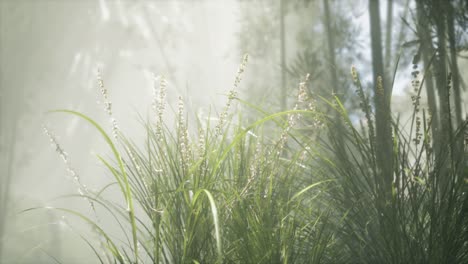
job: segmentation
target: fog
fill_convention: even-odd
[[[112,111],[119,127],[126,136],[137,141],[146,133],[140,120],[153,119],[152,104],[154,89],[162,75],[167,79],[168,124],[173,126],[179,95],[184,99],[186,109],[191,117],[208,118],[209,113],[215,116],[223,109],[245,52],[251,56],[239,89],[240,97],[272,112],[279,110],[281,62],[278,24],[269,20],[278,9],[278,5],[269,5],[267,1],[206,0],[194,1],[163,1],[87,0],[83,1],[59,0],[2,0],[0,4],[0,139],[2,178],[1,198],[5,205],[0,217],[5,219],[0,263],[52,263],[51,254],[65,263],[97,263],[96,258],[80,234],[89,234],[90,226],[66,214],[50,210],[22,211],[29,208],[53,206],[64,207],[90,213],[89,205],[81,198],[59,198],[68,195],[78,193],[78,188],[57,151],[44,131],[44,126],[51,132],[67,154],[72,167],[90,190],[98,190],[114,179],[95,155],[99,154],[108,157],[110,153],[108,147],[95,128],[75,116],[48,112],[57,109],[76,110],[89,116],[110,131],[110,125],[97,79],[98,69],[102,74],[102,79],[112,105]],[[305,8],[291,6],[286,16],[286,62],[292,67],[305,42],[311,43],[309,52],[322,55],[327,46],[320,1],[312,2]],[[348,15],[357,30],[338,39],[341,57],[338,64],[346,70],[339,74],[339,82],[346,83],[351,65],[357,65],[367,86],[372,81],[370,48],[367,8],[367,1],[359,1]],[[408,107],[402,106],[404,102],[411,105],[410,69],[415,47],[410,47],[402,60],[394,92],[393,108],[403,116],[408,116]],[[322,65],[312,75],[311,87],[327,88],[327,63],[322,60],[311,61],[306,65]],[[292,92],[288,93],[287,106],[293,108],[297,85],[305,75],[305,69],[295,67],[297,74],[288,75],[285,82]],[[404,5],[398,0],[394,10],[395,40],[401,34],[398,20],[404,13]],[[351,9],[353,4],[347,3],[336,7],[337,11]],[[386,6],[382,1],[381,14],[385,25]],[[460,71],[466,70],[466,60],[460,62]],[[352,37],[356,37],[356,43],[344,44]],[[315,17],[310,22],[304,22],[304,17]],[[353,103],[347,102],[346,107],[354,107]],[[87,238],[96,239],[92,233]],[[354,93],[353,88],[345,97]],[[102,214],[103,221],[109,216]],[[413,40],[409,37],[401,42]]]
[[[3,239],[5,262],[32,263],[49,263],[50,258],[36,247],[49,249],[53,239],[61,239],[64,263],[86,263],[93,258],[83,240],[59,223],[61,215],[53,212],[18,213],[23,209],[53,204],[51,200],[62,195],[77,193],[77,188],[68,174],[65,165],[43,131],[44,124],[56,135],[60,144],[68,154],[72,165],[88,188],[97,189],[113,180],[97,161],[96,154],[106,154],[106,145],[96,131],[78,118],[62,114],[46,114],[52,109],[70,109],[83,112],[104,125],[108,124],[95,73],[100,69],[113,106],[113,113],[123,131],[131,137],[140,135],[144,131],[138,115],[146,118],[150,112],[155,76],[164,75],[168,81],[168,104],[176,108],[178,95],[183,97],[189,110],[193,113],[214,111],[224,104],[227,92],[231,88],[238,65],[242,57],[236,46],[236,33],[239,27],[237,16],[239,11],[236,1],[42,1],[2,1],[0,20],[2,115],[2,176],[6,171],[9,144],[14,140],[14,149],[8,211],[0,214],[7,219],[5,235]],[[57,202],[73,209],[75,204],[83,204],[82,200],[75,198]],[[57,255],[59,249],[50,251]],[[86,210],[86,205],[78,208]],[[51,236],[50,232],[60,233]]]

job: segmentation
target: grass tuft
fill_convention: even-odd
[[[392,171],[383,173],[377,164],[376,123],[370,102],[361,85],[359,75],[353,66],[351,73],[366,123],[359,127],[337,96],[311,98],[306,89],[308,77],[300,84],[295,109],[271,114],[238,98],[236,94],[247,60],[245,56],[218,122],[213,128],[209,121],[197,120],[195,128],[189,127],[183,99],[179,98],[178,111],[173,129],[164,122],[166,80],[159,76],[159,93],[155,87],[153,104],[154,116],[142,124],[147,136],[136,142],[117,131],[112,121],[113,138],[90,117],[71,110],[54,110],[77,116],[94,126],[112,150],[112,160],[97,157],[114,177],[114,181],[95,193],[87,189],[79,195],[112,216],[110,222],[100,223],[78,212],[63,208],[54,208],[75,216],[90,224],[103,239],[107,255],[102,255],[93,241],[85,239],[102,264],[108,255],[114,263],[438,263],[468,263],[468,220],[467,169],[463,159],[453,157],[453,150],[467,133],[467,121],[451,136],[448,144],[435,153],[431,124],[419,102],[422,82],[415,70],[413,84],[413,112],[408,129],[397,121],[391,121],[393,150],[388,158],[394,165]],[[259,113],[260,117],[246,126],[241,118],[235,123],[229,116],[230,107],[237,101]],[[108,194],[116,185],[125,203],[110,199]],[[113,121],[107,95],[100,80],[100,86],[106,102],[106,110]],[[318,109],[317,99],[327,106],[324,110]],[[391,175],[393,179],[382,179],[383,175]],[[117,235],[110,226],[118,228]]]

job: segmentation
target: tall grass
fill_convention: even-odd
[[[338,101],[335,111],[339,112],[348,128],[340,135],[345,138],[344,145],[346,151],[342,151],[342,138],[338,139],[334,133],[330,133],[321,150],[329,156],[332,163],[322,162],[321,168],[328,170],[328,176],[336,179],[337,186],[329,191],[329,200],[325,202],[334,209],[337,223],[336,228],[337,243],[341,245],[346,257],[345,263],[466,263],[468,259],[468,204],[466,164],[461,157],[454,156],[453,149],[460,149],[456,144],[462,141],[467,129],[466,120],[456,132],[450,134],[449,144],[444,146],[439,153],[434,153],[433,146],[434,137],[431,133],[431,119],[420,106],[420,94],[422,83],[414,76],[413,114],[408,125],[403,125],[398,121],[393,121],[393,153],[387,159],[395,164],[391,186],[385,185],[386,179],[380,178],[376,158],[378,149],[375,143],[374,123],[372,109],[360,83],[359,77],[353,68],[353,74],[366,121],[363,131],[353,124],[346,111]],[[329,120],[328,125],[332,128],[335,120]]]
[[[67,110],[60,111],[78,116],[96,128],[112,150],[113,159],[99,158],[116,180],[99,191],[82,190],[80,197],[85,197],[97,213],[104,211],[112,215],[111,222],[102,223],[80,213],[64,208],[55,208],[76,216],[89,223],[102,239],[100,244],[86,239],[100,262],[124,263],[468,263],[467,170],[464,160],[453,156],[454,145],[468,131],[466,122],[452,135],[449,144],[436,155],[432,147],[431,121],[419,105],[421,83],[416,82],[412,116],[409,127],[393,121],[393,151],[390,157],[394,163],[393,179],[382,179],[376,161],[378,148],[375,143],[374,117],[370,103],[363,90],[357,72],[352,70],[366,123],[359,128],[337,98],[310,98],[306,91],[307,80],[300,84],[297,102],[293,110],[272,114],[263,113],[259,108],[237,98],[234,89],[229,93],[227,105],[214,124],[208,119],[189,123],[181,97],[173,128],[164,122],[166,82],[162,78],[153,103],[154,115],[142,124],[147,137],[134,141],[121,133],[112,114],[105,89],[106,112],[111,116],[113,137],[87,115]],[[245,125],[241,117],[236,120],[230,114],[231,105],[238,101],[259,111],[262,117],[250,125]],[[321,112],[313,100],[322,100],[337,113]],[[108,199],[106,193],[116,188],[123,199]],[[239,69],[234,88],[238,88],[246,59]],[[335,132],[337,122],[342,123],[343,131]],[[118,234],[109,230],[110,225],[119,228]]]
[[[112,223],[101,223],[81,213],[64,208],[54,208],[79,217],[92,226],[102,239],[101,245],[87,241],[101,263],[280,263],[319,263],[332,256],[333,236],[326,228],[327,210],[322,210],[315,201],[320,195],[319,187],[328,185],[330,180],[306,181],[310,169],[302,164],[308,149],[288,153],[287,141],[300,114],[308,112],[297,107],[294,110],[267,116],[247,126],[243,126],[243,119],[232,120],[229,110],[237,98],[234,90],[239,84],[246,61],[246,57],[240,68],[225,108],[214,125],[209,120],[196,120],[195,128],[190,127],[181,97],[174,128],[163,122],[166,82],[162,79],[153,104],[155,118],[151,118],[142,124],[147,134],[143,141],[135,142],[121,133],[112,117],[112,137],[90,117],[77,112],[66,110],[57,111],[78,116],[96,128],[112,151],[113,159],[99,158],[116,180],[98,192],[81,189],[79,197],[85,197],[98,214],[103,210],[112,216]],[[124,200],[108,200],[106,193],[114,187],[118,190]],[[100,85],[104,98],[106,111],[111,117],[112,111],[101,79]],[[121,230],[117,233],[108,230],[113,225]],[[107,254],[100,253],[103,247]]]

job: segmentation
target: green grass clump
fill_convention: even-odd
[[[234,122],[229,116],[230,107],[237,98],[234,90],[229,93],[228,102],[215,124],[199,119],[190,127],[181,97],[173,129],[164,120],[166,82],[162,79],[153,104],[154,116],[143,125],[146,137],[135,142],[121,133],[112,114],[106,91],[100,82],[105,101],[105,109],[111,118],[112,136],[88,116],[68,110],[59,110],[83,118],[98,130],[112,150],[113,157],[109,159],[97,156],[116,180],[96,193],[81,187],[79,197],[85,197],[96,212],[105,211],[112,216],[111,221],[102,223],[73,210],[56,208],[77,216],[90,224],[101,238],[100,244],[85,239],[101,262],[124,263],[462,263],[468,262],[467,169],[457,144],[466,135],[467,121],[450,135],[449,143],[435,153],[430,119],[420,110],[419,99],[420,87],[415,87],[414,108],[409,127],[393,120],[393,153],[388,157],[394,164],[390,173],[382,171],[375,159],[380,147],[376,144],[375,123],[371,105],[362,88],[357,73],[352,71],[366,124],[359,129],[338,98],[318,98],[330,107],[321,112],[307,92],[307,80],[300,84],[296,105],[292,110],[268,115],[246,101],[242,103],[259,111],[262,116],[250,125],[243,126],[242,118]],[[121,195],[122,200],[108,199],[106,193],[115,187]],[[238,87],[245,65],[245,59],[239,70],[234,86]],[[117,233],[109,231],[109,226],[118,227]],[[393,179],[383,179],[381,175],[393,175]]]
[[[308,167],[303,165],[306,148],[288,153],[287,141],[298,115],[309,111],[298,109],[265,117],[244,128],[242,118],[235,125],[229,117],[229,108],[236,98],[234,90],[230,93],[226,107],[220,115],[216,124],[198,119],[192,130],[185,114],[183,100],[179,98],[179,106],[174,129],[169,128],[163,121],[165,90],[166,83],[162,80],[154,102],[156,121],[145,122],[146,137],[143,142],[134,142],[119,131],[107,98],[107,91],[101,91],[105,97],[106,111],[111,116],[113,136],[108,135],[103,128],[89,117],[77,112],[66,110],[57,111],[77,116],[96,127],[113,152],[113,159],[99,158],[116,180],[97,193],[81,189],[81,197],[85,197],[98,213],[103,209],[112,216],[112,223],[95,221],[81,213],[63,208],[55,208],[77,216],[90,224],[102,239],[101,245],[88,241],[101,263],[107,256],[109,262],[126,263],[318,263],[329,257],[328,251],[333,244],[333,237],[326,227],[327,210],[319,208],[319,204],[314,202],[320,194],[318,186],[327,185],[329,180],[311,181]],[[108,200],[106,194],[111,188],[117,188],[123,197],[122,201]],[[234,87],[238,87],[245,61],[240,69]],[[119,234],[107,230],[112,224],[120,229]],[[103,248],[106,254],[101,253]]]
[[[380,175],[385,175],[377,165],[376,158],[379,147],[376,142],[372,109],[369,105],[369,100],[365,97],[357,73],[353,70],[354,77],[365,118],[366,125],[361,129],[354,125],[346,111],[338,101],[334,104],[346,125],[346,129],[340,133],[328,133],[328,137],[324,138],[321,152],[333,162],[323,162],[318,166],[327,171],[326,176],[336,178],[336,187],[329,190],[326,202],[333,210],[335,215],[337,244],[342,248],[343,263],[468,263],[468,218],[467,167],[463,157],[466,152],[456,153],[467,132],[468,121],[463,122],[454,133],[447,131],[448,143],[436,153],[434,147],[436,138],[431,134],[431,120],[421,109],[419,101],[422,82],[416,82],[415,93],[413,97],[413,113],[407,125],[403,125],[396,121],[392,122],[393,134],[393,151],[391,156],[386,157],[389,161],[393,160],[393,179],[383,179]],[[327,124],[330,130],[336,126],[336,120],[329,120]]]

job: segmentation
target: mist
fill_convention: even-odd
[[[417,1],[375,1],[374,10],[368,1],[240,1],[234,0],[158,1],[91,0],[81,1],[0,1],[0,146],[1,163],[0,214],[0,263],[99,263],[98,255],[104,256],[106,239],[96,231],[96,227],[78,216],[50,207],[65,208],[91,217],[115,239],[131,249],[130,239],[112,222],[116,218],[106,210],[95,212],[84,194],[95,194],[116,180],[99,157],[109,158],[117,168],[112,151],[95,126],[76,115],[53,111],[61,108],[76,111],[92,118],[111,135],[114,125],[132,144],[119,144],[144,149],[148,143],[145,125],[157,119],[155,111],[161,79],[166,81],[164,125],[177,137],[180,126],[180,108],[182,103],[189,136],[197,137],[210,127],[224,118],[230,117],[226,130],[223,144],[234,145],[255,121],[280,111],[313,111],[317,108],[326,109],[318,116],[330,121],[331,133],[323,132],[328,122],[304,121],[291,112],[269,119],[278,120],[257,131],[249,130],[250,135],[267,138],[245,148],[254,151],[259,144],[272,145],[275,137],[283,139],[282,128],[294,125],[288,119],[298,118],[295,122],[305,134],[290,135],[292,143],[284,143],[284,149],[264,153],[279,153],[278,164],[287,160],[308,163],[293,153],[304,153],[323,141],[341,146],[328,153],[325,148],[320,150],[340,160],[339,151],[353,153],[360,148],[345,143],[350,137],[339,134],[350,126],[365,126],[375,121],[376,154],[372,164],[377,168],[374,172],[386,179],[374,186],[388,186],[384,193],[398,185],[398,155],[394,154],[396,133],[416,135],[416,141],[424,137],[407,124],[437,115],[432,138],[443,142],[430,147],[442,153],[444,145],[451,145],[454,164],[462,164],[452,175],[466,171],[466,141],[456,139],[464,131],[466,140],[466,75],[467,69],[466,6],[460,1],[449,1],[446,22],[440,27],[429,6],[420,6]],[[423,37],[430,38],[431,28],[424,30],[421,23],[424,11],[428,12],[427,24],[438,30],[453,28],[453,37],[448,30],[432,37],[445,44],[442,55],[436,40],[425,46]],[[117,188],[109,188],[105,198],[125,207],[128,200]],[[330,179],[304,176],[300,183],[292,185],[291,193],[300,193],[304,186]],[[212,252],[202,250],[200,258],[184,258],[191,261],[209,260]],[[351,253],[355,258],[325,258],[323,262],[348,261],[359,259]],[[335,98],[345,110],[348,118],[343,118],[334,103]],[[454,144],[442,140],[450,126]],[[372,137],[374,127],[369,130],[362,129],[362,138]],[[377,99],[379,79],[382,83],[383,102]],[[367,97],[371,114],[361,111]],[[466,189],[466,173],[461,176],[461,189]],[[286,261],[279,253],[267,259]],[[447,94],[440,88],[448,83],[452,90]],[[434,67],[434,76],[425,75],[428,67]],[[135,212],[144,215],[144,205],[136,207]],[[140,262],[149,263],[156,258],[141,257]],[[372,29],[373,19],[379,21],[380,29]],[[214,193],[222,187],[210,187],[203,188]],[[354,69],[359,72],[360,84],[356,84]],[[236,197],[250,191],[247,184]],[[223,196],[214,194],[214,200],[220,204]],[[339,218],[341,212],[330,213],[330,218]],[[336,137],[335,141],[329,138],[321,141],[321,135]],[[183,261],[168,257],[169,264]],[[407,158],[412,162],[420,160],[416,155]],[[396,161],[390,164],[386,157],[394,156]],[[310,157],[310,167],[314,166],[317,159]],[[225,169],[220,162],[213,171]],[[162,254],[169,254],[168,246],[161,249]],[[402,187],[402,199],[409,192]],[[451,104],[448,111],[443,107],[447,101]],[[467,202],[465,192],[459,198]],[[380,65],[375,61],[380,51]],[[443,78],[436,74],[444,69]],[[422,176],[420,181],[430,181]],[[253,181],[253,176],[244,181]]]

